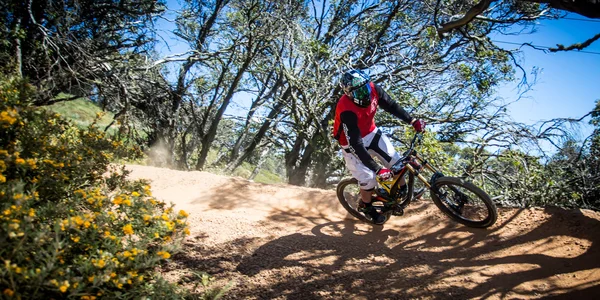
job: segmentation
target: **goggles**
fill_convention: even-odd
[[[368,99],[370,92],[370,88],[368,83],[358,87],[351,87],[340,84],[341,89],[343,90],[346,95],[351,96],[354,98],[362,101]]]

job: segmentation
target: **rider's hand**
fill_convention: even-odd
[[[389,181],[393,179],[393,173],[388,169],[384,167],[383,167],[379,169],[376,174],[378,178],[382,181]]]
[[[414,120],[411,124],[415,130],[416,132],[420,133],[425,131],[426,124],[424,120],[420,119],[414,119]]]

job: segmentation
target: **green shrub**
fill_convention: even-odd
[[[175,286],[163,280],[155,274],[156,267],[178,249],[178,242],[187,234],[186,211],[175,212],[172,205],[168,205],[152,197],[149,186],[143,181],[127,182],[125,167],[115,167],[110,164],[116,158],[141,156],[141,152],[107,137],[92,124],[86,129],[80,129],[53,113],[27,104],[34,91],[32,87],[19,81],[0,79],[0,245],[0,295],[6,298],[24,299],[53,298],[94,299],[100,296],[107,299],[152,297],[157,298],[179,298],[182,292]]]

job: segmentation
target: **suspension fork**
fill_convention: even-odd
[[[409,163],[407,167],[408,170],[413,173],[430,189],[431,189],[431,184],[434,182],[428,182],[426,178],[418,171],[413,168]],[[424,167],[435,174],[439,172],[426,160],[421,157],[417,154],[415,153],[414,155],[417,160],[421,163],[422,168]],[[447,187],[454,192],[460,195],[464,196],[464,193],[463,193],[455,187],[451,185]]]
[[[428,179],[427,179],[421,174],[420,170],[417,170],[409,163],[404,166],[408,169],[407,170],[414,174],[428,189],[431,189],[431,184]],[[418,154],[414,153],[414,156],[417,161],[421,164],[421,169],[425,168],[433,173],[437,173],[438,172],[429,162],[418,155]]]

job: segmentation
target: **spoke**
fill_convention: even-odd
[[[484,221],[489,215],[488,209],[484,202],[478,197],[467,189],[459,186],[440,186],[438,195],[444,204],[456,215],[466,220],[473,221]]]

